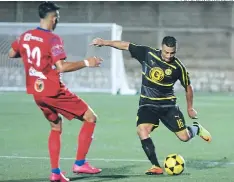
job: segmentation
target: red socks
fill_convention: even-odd
[[[96,124],[91,122],[84,121],[83,125],[80,131],[78,138],[78,148],[76,158],[76,160],[85,160],[86,156],[86,155],[88,152],[92,141],[92,137],[94,130]]]
[[[51,169],[54,169],[59,168],[60,149],[61,143],[60,137],[61,133],[60,131],[51,130],[48,141],[48,145],[49,153],[50,157]]]
[[[82,127],[81,128],[78,138],[78,148],[76,158],[76,160],[85,160],[86,156],[88,152],[92,141],[92,137],[94,130],[96,124],[94,123],[88,122],[84,122]],[[51,131],[48,140],[48,145],[50,160],[51,165],[51,169],[54,169],[59,168],[60,150],[61,145],[61,141],[60,137],[61,133],[60,131],[52,130]]]

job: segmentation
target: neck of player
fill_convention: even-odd
[[[42,20],[40,22],[40,28],[51,31],[53,31],[53,28],[52,27],[54,26],[50,25],[51,24],[46,21]]]

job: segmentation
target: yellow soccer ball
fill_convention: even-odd
[[[184,170],[185,164],[185,162],[182,156],[178,154],[171,154],[169,155],[168,155],[164,161],[164,167],[167,174],[172,175],[177,175],[181,174]]]

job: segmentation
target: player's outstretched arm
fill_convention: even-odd
[[[124,50],[128,50],[129,48],[129,46],[130,42],[120,41],[116,41],[106,40],[99,38],[95,38],[97,39],[94,39],[90,45],[99,46],[97,47],[105,46],[109,46],[117,49]]]
[[[83,68],[88,67],[99,67],[101,63],[103,60],[100,58],[95,57],[92,57],[88,58],[82,61],[72,62],[65,62],[64,60],[60,60],[55,63],[57,70],[62,73],[63,72],[69,72],[76,71]]]

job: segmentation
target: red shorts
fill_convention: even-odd
[[[58,114],[60,113],[61,114],[69,120],[71,120],[74,118],[78,118],[82,116],[88,109],[88,105],[80,98],[66,89],[61,89],[60,93],[56,96],[38,96],[34,95],[34,99],[36,103],[42,111],[44,114],[47,120],[52,121],[56,121],[58,118]]]

